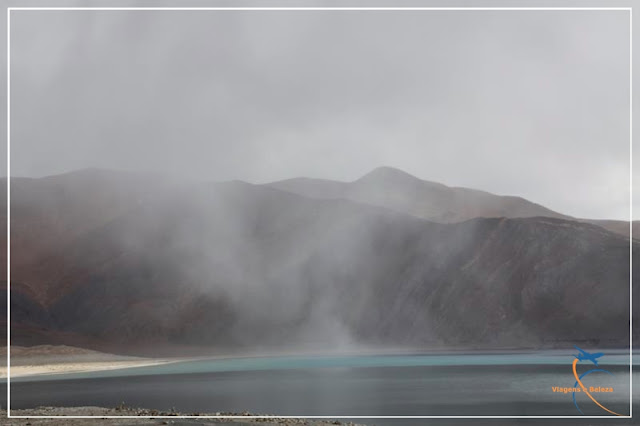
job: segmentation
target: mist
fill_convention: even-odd
[[[629,299],[629,237],[598,225],[558,215],[523,199],[504,200],[494,195],[439,186],[390,168],[375,170],[350,185],[357,191],[334,197],[328,192],[325,198],[301,194],[305,186],[298,186],[295,193],[269,185],[255,185],[244,182],[208,183],[156,179],[152,176],[93,169],[41,179],[12,178],[12,323],[21,324],[11,336],[15,344],[38,341],[138,354],[183,353],[327,353],[364,350],[531,347],[545,348],[593,339],[617,348],[628,343]],[[416,216],[419,207],[445,221]],[[390,203],[380,205],[357,198],[363,195]],[[319,189],[314,180],[301,180],[313,189]],[[482,216],[477,208],[498,208]],[[420,204],[404,204],[416,194]]]
[[[362,11],[68,11],[17,11],[11,14],[11,110],[12,272],[23,308],[16,315],[31,326],[50,325],[45,339],[58,339],[56,332],[84,345],[209,346],[217,349],[295,346],[313,348],[495,346],[544,346],[609,335],[614,347],[629,337],[613,325],[627,321],[628,224],[596,219],[629,219],[629,29],[626,11],[460,11],[384,12]],[[574,292],[597,299],[604,326],[589,318],[576,331],[571,326],[579,312],[565,295]],[[617,291],[601,295],[604,285]]]
[[[241,180],[257,184],[301,176],[351,182],[378,166],[393,166],[426,180],[523,197],[573,217],[629,220],[629,25],[626,11],[473,12],[378,12],[280,11],[274,12],[14,11],[11,18],[12,124],[11,176],[40,177],[91,167],[136,171],[152,171],[204,181]]]

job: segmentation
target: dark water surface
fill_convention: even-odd
[[[553,392],[552,387],[574,387],[571,353],[553,352],[469,355],[428,355],[248,358],[183,362],[159,366],[91,373],[58,375],[45,380],[15,379],[11,381],[11,407],[16,409],[40,406],[115,406],[124,401],[129,406],[151,408],[168,411],[172,408],[184,413],[199,412],[250,412],[259,414],[304,416],[327,415],[337,418],[345,416],[420,416],[424,415],[469,416],[534,416],[539,415],[582,416],[574,404],[572,393]],[[584,385],[613,388],[613,392],[593,393],[599,402],[611,410],[627,415],[629,411],[629,354],[613,352],[603,356],[600,367],[612,373],[595,372],[584,378]],[[376,425],[415,424],[471,424],[468,420],[431,419],[427,420],[372,419],[352,421]],[[582,393],[578,393],[575,400],[585,415],[609,415]],[[571,424],[633,424],[630,420],[612,419],[575,419]],[[483,420],[482,424],[528,424],[545,420],[508,419],[504,420]],[[579,373],[594,368],[591,364],[579,363]],[[566,423],[560,420],[547,419],[545,424]],[[633,374],[636,384],[640,379],[637,369]],[[638,393],[634,391],[634,405],[638,404]]]

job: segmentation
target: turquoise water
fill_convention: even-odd
[[[81,405],[115,406],[124,401],[127,405],[167,410],[173,407],[182,412],[213,412],[224,411],[296,416],[329,415],[333,417],[354,416],[390,416],[453,415],[515,416],[548,415],[571,416],[580,415],[573,402],[571,393],[553,392],[552,387],[572,387],[574,383],[572,369],[573,351],[544,351],[510,353],[308,356],[262,357],[190,360],[157,366],[11,380],[12,408],[27,408],[42,405],[70,406]],[[599,365],[613,374],[594,373],[585,378],[585,385],[612,387],[615,392],[598,394],[598,400],[610,409],[624,414],[629,412],[629,353],[622,351],[606,351]],[[576,401],[586,415],[607,415],[584,395],[578,394]],[[590,363],[579,363],[578,370],[582,372],[592,368]],[[638,372],[634,369],[634,382],[640,384]],[[639,392],[634,392],[634,405],[639,403]],[[375,424],[396,424],[378,419]]]
[[[36,381],[46,380],[54,378],[58,380],[71,379],[147,375],[186,374],[247,371],[295,369],[389,367],[467,366],[538,365],[571,365],[574,351],[538,351],[536,352],[465,354],[430,354],[390,355],[288,356],[198,359],[174,362],[160,365],[84,373],[62,374],[34,377],[14,378],[11,382]],[[605,355],[600,360],[600,365],[613,366],[629,366],[629,352],[622,350],[605,351]],[[635,353],[633,363],[640,366],[640,353]]]

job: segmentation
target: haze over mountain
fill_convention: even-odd
[[[400,170],[389,167],[379,167],[354,182],[342,182],[322,179],[296,178],[270,183],[271,187],[313,198],[342,198],[354,201],[384,207],[429,220],[442,223],[454,223],[478,217],[499,217],[516,218],[541,216],[586,222],[595,224],[623,235],[629,236],[629,223],[624,221],[579,219],[559,213],[520,197],[514,196],[501,196],[480,190],[447,186],[439,183],[422,180]],[[634,227],[634,238],[640,238],[640,228]]]
[[[253,185],[241,182],[187,184],[163,181],[147,176],[90,169],[44,179],[12,179],[11,232],[11,307],[13,344],[64,343],[99,348],[110,347],[127,352],[196,347],[220,349],[277,347],[327,349],[369,346],[428,347],[549,347],[584,342],[606,346],[628,346],[629,302],[629,238],[597,226],[572,220],[523,199],[424,182],[395,170],[383,167],[352,183],[298,179],[267,185]],[[508,214],[532,217],[483,217]],[[422,217],[438,217],[444,224]]]

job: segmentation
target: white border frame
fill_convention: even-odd
[[[132,418],[194,418],[198,419],[213,418],[263,419],[267,418],[352,419],[418,419],[433,418],[454,419],[458,418],[503,419],[509,418],[572,419],[576,418],[583,419],[603,418],[612,419],[626,419],[633,418],[633,317],[632,304],[633,252],[632,248],[633,236],[633,147],[632,139],[633,123],[633,26],[632,7],[7,7],[7,418],[115,418],[119,419]],[[629,115],[630,170],[629,183],[630,190],[629,233],[630,240],[629,247],[630,269],[629,295],[630,299],[629,318],[629,416],[612,416],[608,415],[592,416],[448,416],[441,415],[431,416],[279,416],[272,415],[256,416],[111,416],[12,416],[10,405],[10,333],[11,329],[10,312],[10,184],[10,87],[10,20],[12,11],[402,11],[576,11],[629,11],[630,42],[629,49],[630,69],[629,82],[630,86],[629,93],[630,110]]]

